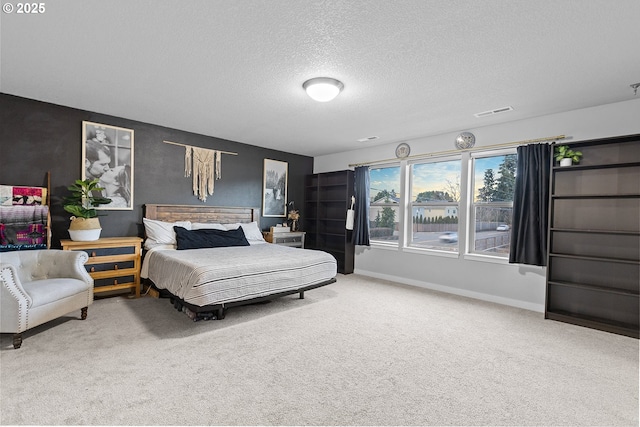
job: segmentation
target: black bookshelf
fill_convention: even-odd
[[[337,259],[338,272],[345,274],[353,273],[354,267],[354,246],[351,242],[352,231],[346,229],[346,212],[350,205],[350,200],[354,193],[354,172],[350,170],[346,170],[309,175],[305,177],[305,194],[303,227],[306,233],[305,246],[311,249],[323,250],[333,255]]]
[[[551,319],[639,338],[640,316],[640,134],[623,137],[568,143],[574,149],[583,153],[580,164],[562,167],[554,163],[551,174],[549,244],[545,317]]]

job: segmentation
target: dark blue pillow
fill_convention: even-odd
[[[237,246],[250,246],[241,227],[234,230],[202,229],[196,230],[188,230],[183,227],[177,226],[173,226],[174,230],[176,234],[177,250]]]

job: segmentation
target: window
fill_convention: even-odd
[[[465,153],[425,159],[404,160],[398,163],[370,166],[370,240],[373,244],[433,253],[445,256],[457,256],[462,252],[498,258],[508,258],[512,225],[513,198],[517,161],[516,147],[497,150]],[[460,227],[460,217],[465,221],[464,227]]]
[[[412,225],[408,246],[419,248],[454,252],[458,252],[458,213],[460,197],[460,182],[461,160],[458,158],[454,160],[423,162],[410,165],[411,195],[410,202]]]
[[[370,241],[383,244],[398,244],[400,216],[401,189],[400,166],[393,166],[389,167],[374,167],[370,168],[370,210],[369,214],[370,226]]]
[[[508,150],[498,153],[474,154],[472,162],[473,196],[471,214],[471,232],[473,244],[470,248],[470,252],[504,257],[508,258],[511,232],[513,204],[513,198],[517,160],[516,150]]]

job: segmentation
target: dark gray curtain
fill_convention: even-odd
[[[354,184],[355,188],[354,227],[352,235],[352,244],[359,245],[370,246],[369,233],[369,195],[370,189],[369,166],[355,167],[355,177]]]
[[[517,166],[514,192],[513,213],[513,224],[511,236],[509,262],[541,266],[545,266],[547,262],[547,233],[549,222],[548,216],[549,204],[549,185],[552,151],[553,147],[548,144],[534,144],[517,147]]]

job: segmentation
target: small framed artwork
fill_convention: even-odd
[[[99,178],[99,185],[104,188],[103,196],[112,199],[111,203],[96,207],[96,209],[107,210],[133,210],[133,199],[134,133],[132,129],[123,128],[85,121],[83,121],[82,144],[82,180]]]
[[[288,176],[288,163],[264,158],[263,196],[263,216],[268,217],[286,217],[287,184]]]

